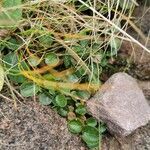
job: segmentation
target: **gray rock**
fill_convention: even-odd
[[[132,78],[132,77],[125,73],[116,73],[103,85],[99,91],[92,99],[87,102],[87,108],[90,113],[96,118],[100,120],[102,120],[107,124],[108,128],[111,132],[120,136],[126,136],[133,132],[136,129],[147,124],[149,122],[150,118],[150,108],[144,96],[142,91],[138,86],[136,80]]]

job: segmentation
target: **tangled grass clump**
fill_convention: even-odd
[[[86,101],[99,89],[101,84],[100,77],[104,70],[112,67],[109,61],[117,56],[117,53],[123,40],[126,40],[137,44],[147,51],[149,50],[125,32],[128,26],[128,22],[136,31],[140,30],[131,22],[132,11],[137,3],[127,0],[111,0],[113,1],[103,0],[67,0],[63,2],[59,1],[41,0],[29,1],[31,0],[3,0],[2,5],[2,9],[0,13],[0,28],[9,30],[7,38],[0,38],[0,44],[1,60],[4,70],[5,68],[6,83],[9,87],[14,99],[17,99],[16,93],[20,98],[34,96],[34,98],[38,97],[41,104],[53,106],[61,116],[68,118],[68,128],[73,133],[80,134],[83,140],[85,141],[89,148],[95,148],[100,146],[100,142],[103,132],[107,129],[103,123],[99,123],[88,114],[85,105]],[[21,95],[19,94],[15,85],[19,85]],[[140,36],[145,39],[144,35],[140,32],[139,32]]]

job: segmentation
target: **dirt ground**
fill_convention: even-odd
[[[30,101],[20,104],[18,104],[17,108],[19,109],[15,111],[13,103],[3,99],[0,99],[0,150],[85,150],[85,145],[83,144],[78,136],[75,136],[68,132],[66,121],[64,118],[62,118],[55,112],[50,108],[41,106],[38,102]]]

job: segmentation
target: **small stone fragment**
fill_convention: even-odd
[[[110,132],[123,137],[128,135],[138,128],[145,125],[149,122],[150,118],[150,108],[144,96],[142,91],[138,86],[136,80],[127,74],[125,73],[117,73],[112,76],[106,82],[101,88],[96,95],[87,102],[87,106],[88,112],[90,112],[96,119],[104,121],[107,125]]]

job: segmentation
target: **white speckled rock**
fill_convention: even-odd
[[[96,118],[100,120],[102,120],[107,124],[108,128],[111,132],[120,136],[126,136],[128,135],[138,128],[145,125],[149,122],[150,118],[150,108],[144,96],[142,91],[138,86],[136,80],[127,74],[125,73],[117,73],[112,76],[109,79],[102,87],[95,96],[88,101],[87,104],[88,111]]]

